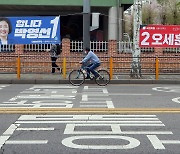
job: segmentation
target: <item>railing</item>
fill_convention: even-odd
[[[107,52],[108,50],[108,42],[106,41],[91,41],[90,44],[90,49],[96,52]],[[117,52],[120,53],[132,53],[133,51],[133,42],[126,42],[121,41],[117,42]],[[73,52],[82,52],[83,50],[83,41],[71,41],[70,46],[70,51]],[[154,52],[154,48],[150,47],[152,48],[141,48],[141,52]],[[168,50],[175,50],[172,48]],[[178,49],[177,50],[178,52]]]
[[[15,45],[0,45],[0,52],[15,52]]]
[[[83,50],[83,41],[71,41],[70,44],[70,52],[82,52]]]
[[[120,53],[132,53],[133,46],[133,42],[117,42],[117,51]]]
[[[51,60],[49,55],[45,55],[41,54],[43,55],[21,55],[18,57],[17,55],[9,56],[0,56],[0,73],[18,73],[18,71],[22,74],[34,73],[36,74],[40,73],[41,74],[50,74],[51,70]],[[170,76],[176,75],[180,75],[180,57],[176,56],[177,57],[141,57],[141,72],[142,76],[149,75],[153,76],[160,75],[172,75]],[[130,75],[132,59],[132,57],[112,57],[111,57],[106,56],[100,57],[102,63],[101,67],[107,69],[108,71],[112,70],[112,75]],[[72,57],[62,57],[58,59],[57,64],[64,69],[67,74],[72,70],[72,69],[80,67],[79,66],[78,62],[83,58],[81,56],[75,57],[70,56]],[[18,60],[19,57],[19,62]],[[112,58],[111,60],[109,59]]]
[[[163,52],[172,53],[180,53],[180,48],[164,48]]]
[[[24,46],[24,52],[32,52],[33,51],[38,52],[42,52],[50,49],[52,44],[27,44],[25,45]]]
[[[42,52],[47,50],[50,49],[50,48],[52,44],[28,44],[24,45],[24,51],[27,52],[33,52],[31,51],[38,52]],[[96,52],[107,52],[108,50],[108,42],[106,41],[91,41],[90,44],[91,51],[92,50]],[[121,41],[117,42],[117,51],[120,53],[132,53],[133,46],[133,42],[124,42]],[[70,44],[70,51],[73,52],[82,52],[83,50],[83,41],[71,41]],[[15,45],[10,45],[11,44],[7,45],[0,45],[0,52],[15,52]],[[180,53],[180,48],[164,48],[163,52],[172,53]],[[152,48],[148,47],[150,48],[141,48],[141,52],[154,52],[154,48],[150,47]]]
[[[108,42],[106,41],[91,41],[90,44],[90,49],[96,52],[107,52],[108,50]],[[71,41],[70,46],[70,52],[82,52],[83,50],[83,41]]]

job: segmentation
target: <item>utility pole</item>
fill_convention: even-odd
[[[131,77],[133,77],[140,78],[141,76],[141,69],[140,58],[140,54],[141,50],[140,52],[139,41],[139,36],[140,26],[142,23],[142,0],[134,0],[134,4],[133,9],[134,15],[133,20],[134,18],[133,40],[133,47],[132,56],[131,73]]]
[[[83,52],[86,47],[90,48],[90,0],[83,0]]]

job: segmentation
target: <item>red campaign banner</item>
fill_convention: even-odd
[[[142,47],[180,47],[180,25],[141,25],[140,30],[140,37],[139,46]]]

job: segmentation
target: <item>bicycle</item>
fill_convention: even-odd
[[[87,67],[86,67],[82,65],[79,69],[75,69],[70,72],[69,77],[69,81],[72,85],[76,86],[80,86],[81,85],[85,82],[85,78],[87,74]],[[108,71],[104,69],[98,69],[100,70],[96,71],[97,72],[99,76],[96,79],[95,77],[91,72],[90,75],[90,80],[93,80],[94,79],[96,83],[100,86],[104,86],[108,84],[110,81],[110,75]]]

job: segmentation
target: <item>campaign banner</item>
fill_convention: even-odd
[[[139,46],[142,47],[180,47],[180,25],[141,25],[140,30],[140,37]]]
[[[60,36],[60,17],[58,16],[32,16],[28,17],[0,17],[0,44],[59,44],[61,39]]]

